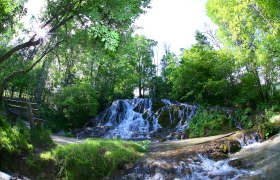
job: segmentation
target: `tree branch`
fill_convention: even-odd
[[[20,76],[18,75],[23,75],[27,73],[33,69],[46,55],[54,50],[62,41],[58,42],[51,48],[50,49],[46,48],[46,49],[40,57],[40,58],[37,59],[31,66],[26,69],[14,72],[10,75],[2,80],[1,85],[1,87],[5,87],[5,86],[9,81],[15,77]]]
[[[33,42],[34,38],[33,36],[28,42],[18,45],[13,48],[2,56],[0,58],[0,64],[1,64],[6,60],[11,57],[14,53],[22,49],[33,46],[36,46],[40,44],[41,40],[39,39],[35,41],[34,40]]]
[[[39,38],[39,39],[34,41],[36,34],[29,40],[29,41],[22,44],[16,46],[6,53],[0,57],[0,64],[1,64],[8,59],[15,53],[20,50],[26,48],[39,45],[43,40],[44,39]],[[52,28],[49,30],[48,34],[55,32],[58,29],[65,24],[75,16],[71,15],[65,18]],[[47,24],[43,25],[46,26],[46,25]]]

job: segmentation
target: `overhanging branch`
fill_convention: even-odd
[[[16,77],[20,75],[23,75],[31,71],[44,57],[55,49],[62,41],[58,42],[51,48],[50,49],[46,48],[46,49],[43,53],[31,66],[26,69],[14,72],[10,75],[2,80],[1,85],[1,87],[5,87],[6,84],[11,80]],[[1,93],[1,88],[0,91]]]

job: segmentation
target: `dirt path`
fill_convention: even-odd
[[[68,144],[81,143],[86,141],[86,139],[79,139],[66,137],[62,136],[52,135],[51,136],[53,140],[56,144],[64,145]]]
[[[234,132],[232,133],[230,133],[221,135],[206,137],[197,138],[182,140],[171,141],[163,142],[158,143],[160,142],[151,143],[149,152],[159,152],[172,150],[179,149],[185,147],[201,144],[208,142],[213,141],[230,136],[236,133]],[[55,143],[63,145],[68,144],[81,143],[86,141],[86,139],[79,139],[61,136],[53,135],[51,135],[52,138]]]

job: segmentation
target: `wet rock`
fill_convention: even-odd
[[[177,140],[181,139],[182,134],[177,132],[174,132],[170,133],[167,137],[166,135],[166,139],[171,140]]]
[[[249,162],[244,161],[241,159],[232,159],[234,160],[230,160],[228,164],[231,166],[232,166],[238,169],[248,169],[253,167],[253,163],[252,165],[253,161],[252,163],[247,163]]]
[[[257,131],[254,129],[249,129],[251,130],[237,131],[235,134],[228,138],[230,140],[235,140],[240,141],[238,142],[242,145],[240,146],[244,146],[255,143],[256,142],[260,142],[261,140],[261,138]]]
[[[241,148],[241,146],[240,142],[236,140],[231,140],[233,141],[229,141],[228,146],[229,152],[232,153],[238,152]]]
[[[208,153],[207,157],[214,160],[215,161],[223,160],[228,158],[228,155],[220,152],[211,152],[213,153]]]
[[[126,170],[131,169],[133,166],[133,164],[131,163],[127,164],[125,164],[123,168]]]
[[[80,138],[86,138],[99,137],[103,137],[108,131],[112,129],[112,127],[110,126],[98,126],[94,128],[89,127],[83,128],[78,134],[77,132],[77,137]]]

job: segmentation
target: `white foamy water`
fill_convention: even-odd
[[[184,178],[189,179],[206,179],[204,180],[211,179],[236,179],[241,176],[244,175],[254,175],[259,173],[259,172],[247,170],[241,170],[233,167],[229,165],[229,163],[230,159],[215,161],[205,157],[199,155],[199,161],[197,162],[192,161],[189,165],[191,168],[193,173],[190,175],[188,175]]]
[[[196,106],[192,106],[185,103],[174,102],[174,103],[169,100],[165,99],[159,101],[161,107],[155,108],[152,99],[144,98],[138,98],[130,100],[118,100],[114,101],[110,107],[106,109],[95,118],[102,126],[108,126],[112,129],[108,131],[104,137],[111,138],[149,138],[151,132],[154,132],[163,127],[162,126],[159,121],[159,118],[164,114],[168,113],[168,116],[170,124],[175,124],[175,131],[179,132],[183,132],[186,127],[188,127],[190,120],[195,113]]]

